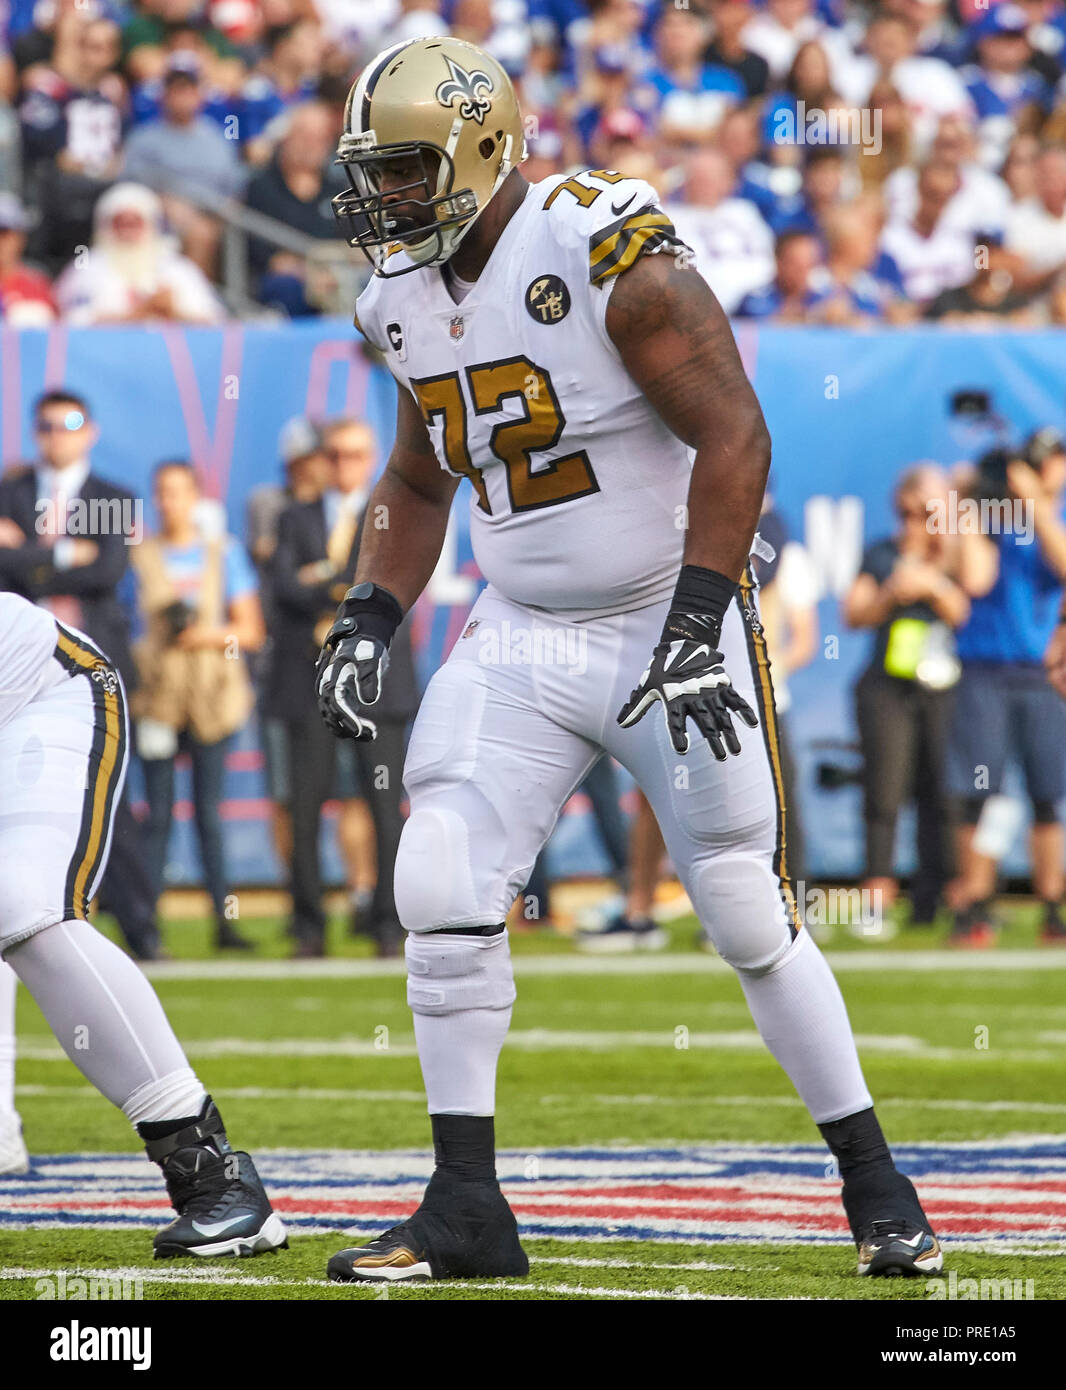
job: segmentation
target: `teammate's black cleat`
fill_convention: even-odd
[[[943,1257],[939,1243],[933,1232],[927,1227],[887,1219],[874,1221],[860,1231],[858,1239],[858,1274],[876,1277],[912,1277],[938,1273],[942,1269]]]
[[[341,1250],[330,1259],[326,1273],[333,1282],[426,1280],[430,1279],[520,1277],[528,1274],[529,1262],[520,1244],[515,1218],[495,1179],[474,1181],[464,1180],[438,1170],[431,1179],[421,1204],[410,1218],[363,1246]]]
[[[249,1154],[231,1150],[218,1109],[208,1096],[197,1122],[171,1135],[147,1139],[143,1132],[156,1126],[140,1126],[149,1158],[160,1165],[177,1218],[154,1236],[154,1257],[193,1256],[207,1257],[248,1256],[287,1247],[285,1227],[273,1210]]]

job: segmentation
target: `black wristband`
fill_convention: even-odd
[[[708,635],[689,631],[684,622],[685,615],[694,615],[710,619],[715,643],[719,641],[724,617],[738,590],[738,584],[716,571],[693,565],[683,565],[680,571],[671,605],[663,631],[663,640],[704,636]]]
[[[403,611],[397,599],[387,590],[368,581],[350,588],[338,608],[334,622],[324,641],[324,647],[332,648],[340,641],[361,634],[376,638],[388,647],[397,628],[403,620]]]

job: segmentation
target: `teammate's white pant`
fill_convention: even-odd
[[[801,930],[787,872],[787,850],[775,716],[762,632],[732,605],[723,624],[722,649],[732,682],[759,713],[761,727],[751,731],[736,721],[742,753],[719,764],[693,727],[689,754],[676,754],[657,709],[628,731],[617,727],[616,716],[644,669],[661,631],[667,605],[573,624],[513,603],[489,588],[480,597],[448,660],[431,680],[414,726],[403,776],[412,806],[395,864],[398,915],[408,931],[409,989],[431,1112],[491,1113],[494,1064],[472,1068],[462,1049],[475,1044],[473,1014],[484,1009],[497,1015],[486,1054],[501,1041],[512,1002],[505,935],[489,939],[491,956],[466,952],[461,969],[450,964],[455,938],[423,937],[441,928],[502,923],[566,801],[603,749],[627,767],[653,806],[674,866],[719,954],[738,971],[757,1024],[819,1123],[870,1106],[841,997],[818,949]],[[439,959],[434,1008],[424,1006],[424,955],[431,941]],[[471,1074],[465,1090],[445,1078]]]
[[[114,809],[126,774],[128,729],[123,688],[117,673],[83,635],[60,627],[57,651],[48,680],[34,699],[0,727],[0,954],[30,991],[71,1060],[134,1123],[197,1115],[205,1095],[171,1029],[153,989],[133,961],[83,920],[108,858]]]

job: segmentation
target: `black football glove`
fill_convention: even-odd
[[[349,590],[337,611],[337,616],[325,639],[316,667],[316,688],[321,716],[335,736],[360,741],[374,740],[377,735],[376,725],[364,711],[378,702],[389,662],[388,649],[391,639],[403,616],[399,603],[391,593],[371,583],[362,583]]]
[[[757,714],[731,684],[719,646],[723,614],[737,588],[719,575],[687,566],[682,571],[674,606],[668,615],[661,638],[640,681],[616,718],[620,726],[627,729],[637,723],[656,701],[661,702],[668,732],[675,750],[684,756],[690,749],[687,721],[692,720],[719,762],[742,751],[732,720],[735,713],[752,729],[758,726]],[[706,611],[690,611],[697,601]],[[684,603],[689,612],[676,606],[679,601]]]

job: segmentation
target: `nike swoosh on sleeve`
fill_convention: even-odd
[[[616,203],[612,203],[612,213],[619,215],[625,211],[633,202],[637,195],[634,193],[620,206]]]

